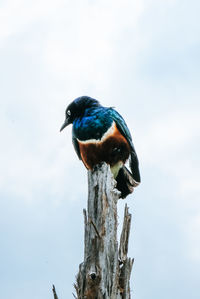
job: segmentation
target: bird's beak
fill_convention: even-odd
[[[60,130],[60,132],[67,126],[71,123],[70,122],[68,118],[66,118],[65,121],[62,126]]]

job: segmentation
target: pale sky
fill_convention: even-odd
[[[135,258],[131,279],[131,293],[133,299],[199,299],[200,257],[200,194],[199,173],[200,163],[199,154],[200,62],[200,1],[172,0],[39,0],[0,0],[0,132],[1,136],[0,175],[0,297],[6,299],[52,299],[51,286],[55,284],[59,299],[72,298],[73,286],[79,265],[83,260],[83,220],[82,211],[87,205],[87,172],[75,154],[71,141],[71,127],[59,134],[64,118],[65,107],[76,97],[86,95],[96,98],[105,106],[115,106],[129,126],[140,162],[142,184],[127,199],[118,203],[120,225],[124,206],[126,202],[133,216],[129,250],[129,256]]]

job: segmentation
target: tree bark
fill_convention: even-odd
[[[127,258],[129,236],[131,220],[131,214],[129,214],[127,205],[125,206],[123,227],[121,235],[119,249],[117,239],[117,204],[120,193],[115,187],[116,183],[111,173],[110,168],[105,162],[102,165],[96,166],[94,170],[88,172],[88,204],[87,211],[84,209],[84,223],[85,227],[84,242],[84,261],[79,266],[79,270],[76,281],[74,285],[78,299],[122,299],[130,299],[130,276],[134,259]]]
[[[52,290],[54,295],[54,299],[58,299],[58,297],[56,291],[54,284]]]

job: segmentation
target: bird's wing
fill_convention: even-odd
[[[138,158],[135,150],[130,132],[126,124],[126,123],[120,114],[115,110],[111,108],[109,110],[112,118],[115,122],[118,129],[128,142],[131,148],[131,149],[130,168],[134,179],[138,184],[140,183],[141,179],[140,180],[139,163]]]
[[[73,136],[72,137],[72,142],[75,150],[80,160],[81,160],[81,158],[79,146],[77,139]]]

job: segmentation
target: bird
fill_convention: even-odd
[[[97,165],[105,162],[110,165],[110,168],[117,183],[116,187],[121,193],[120,197],[124,198],[133,192],[134,188],[138,186],[141,182],[139,168],[139,163],[130,132],[126,123],[122,116],[112,107],[105,107],[101,105],[99,101],[88,96],[82,96],[77,98],[68,105],[65,112],[65,120],[60,130],[61,131],[70,124],[72,124],[72,142],[79,159],[82,161],[86,168],[91,170]],[[129,170],[125,165],[129,159]]]

